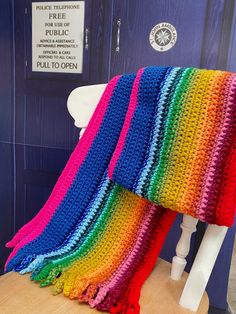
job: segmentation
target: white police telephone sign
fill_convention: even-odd
[[[32,2],[32,71],[43,72],[76,73],[82,73],[83,69],[83,51],[84,29],[84,14],[85,12],[84,1],[65,1],[61,2]]]

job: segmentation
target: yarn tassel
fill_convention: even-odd
[[[79,302],[87,302],[87,303],[94,298],[94,296],[98,293],[99,289],[98,285],[92,284],[90,284],[87,288],[85,292],[82,294],[78,296],[77,295]]]

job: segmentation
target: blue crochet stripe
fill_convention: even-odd
[[[140,80],[138,97],[136,109],[132,118],[131,122],[124,146],[124,147],[118,160],[113,173],[113,180],[129,190],[133,191],[134,184],[144,162],[146,152],[149,141],[150,131],[152,127],[156,105],[156,100],[160,91],[160,86],[164,76],[169,68],[167,67],[149,67],[145,68]],[[141,128],[143,132],[139,132]]]
[[[81,219],[83,213],[90,202],[108,166],[110,159],[115,148],[128,106],[132,85],[136,75],[123,75],[119,80],[111,98],[101,126],[83,163],[79,169],[73,182],[66,195],[48,224],[42,233],[34,240],[20,249],[17,253],[7,265],[7,271],[11,271],[15,267],[26,257],[30,255],[34,257],[39,254],[47,253],[61,246],[65,240]],[[111,124],[114,127],[111,129]]]
[[[147,156],[145,157],[145,161],[136,179],[133,190],[135,191],[135,193],[141,196],[146,196],[145,192],[143,188],[148,177],[152,167],[154,164],[154,160],[157,153],[158,147],[158,143],[160,142],[160,138],[163,132],[165,125],[165,121],[167,116],[167,112],[168,106],[165,104],[168,103],[168,95],[170,95],[170,91],[172,87],[181,68],[170,68],[166,73],[165,79],[163,80],[161,88],[161,93],[159,94],[156,102],[155,119],[150,135],[149,146],[147,150]]]
[[[106,173],[104,180],[102,180],[101,184],[98,188],[94,196],[89,205],[84,213],[81,221],[73,232],[68,237],[61,246],[54,250],[49,253],[43,254],[38,255],[32,263],[28,267],[21,269],[20,273],[22,274],[33,271],[39,267],[40,269],[46,258],[48,262],[49,261],[58,256],[61,258],[64,254],[66,254],[72,250],[73,250],[76,245],[80,240],[83,234],[86,234],[89,226],[93,223],[95,217],[100,214],[102,209],[100,206],[104,198],[107,194],[108,187],[111,183],[108,178]]]
[[[48,268],[49,264],[50,263],[46,262],[42,266],[46,265],[47,269],[44,269],[44,283],[50,284],[54,277],[48,278],[47,277],[52,271],[55,275],[55,272],[60,272],[63,268],[63,262],[70,260],[70,264],[77,259],[78,254],[81,255],[82,251],[84,256],[91,250],[91,242],[93,238],[93,245],[96,246],[96,241],[94,241],[94,238],[99,240],[100,236],[106,229],[106,225],[104,225],[104,229],[101,229],[101,223],[104,222],[105,217],[110,217],[106,220],[106,224],[111,220],[114,213],[114,208],[112,198],[113,200],[113,193],[117,194],[117,188],[119,189],[120,187],[114,183],[110,181],[110,190],[107,194],[108,196],[105,202],[102,206],[102,212],[93,227],[89,226],[89,229],[86,236],[83,234],[83,241],[67,254],[64,254],[60,257],[51,261],[51,268]],[[35,271],[34,271],[31,277],[33,278],[43,269],[40,267]],[[56,263],[59,262],[59,265]]]

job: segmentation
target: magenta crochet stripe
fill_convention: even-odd
[[[48,200],[37,216],[29,223],[27,225],[27,229],[25,229],[25,233],[21,234],[21,229],[15,236],[12,241],[8,242],[7,246],[10,247],[9,242],[12,247],[15,243],[15,248],[9,256],[7,262],[13,257],[14,257],[19,249],[28,243],[32,241],[44,230],[46,226],[49,222],[56,209],[63,199],[75,176],[84,159],[85,159],[95,137],[98,131],[107,108],[108,103],[107,99],[110,99],[113,91],[120,77],[121,76],[117,76],[111,81],[109,85],[106,89],[80,141],[77,145],[56,184]],[[26,234],[26,230],[30,230],[32,231],[28,234]]]

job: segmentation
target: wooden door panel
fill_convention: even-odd
[[[13,22],[12,3],[6,0],[2,0],[0,3],[0,19],[1,23],[0,28],[0,60],[5,65],[1,65],[0,84],[0,95],[1,99],[0,108],[0,141],[7,142],[11,142],[13,138],[13,131],[12,127],[13,123],[14,110],[13,81],[13,63],[12,52],[14,45],[12,41]]]
[[[112,71],[116,72],[118,68],[122,70],[136,71],[140,67],[151,65],[164,65],[187,66],[199,66],[201,58],[201,45],[204,28],[204,24],[207,2],[205,1],[189,1],[187,0],[181,1],[181,6],[179,1],[170,0],[132,1],[117,0],[115,3],[115,10],[116,18],[121,18],[120,43],[120,53],[113,53],[112,67]],[[149,35],[152,28],[157,24],[163,22],[171,23],[177,30],[177,41],[173,48],[165,52],[158,52],[152,48],[149,42]]]
[[[25,134],[24,143],[31,145],[36,145],[46,147],[54,147],[68,149],[75,146],[78,140],[79,130],[73,127],[73,122],[68,112],[66,104],[68,98],[64,97],[60,97],[54,96],[49,97],[41,95],[34,95],[36,96],[29,95],[25,96],[24,116],[25,118],[24,124],[25,128]]]
[[[226,2],[222,0],[212,1],[187,1],[163,0],[157,1],[153,0],[147,1],[138,0],[136,1],[114,0],[114,7],[113,35],[112,52],[111,76],[125,72],[136,72],[138,68],[145,66],[153,65],[191,66],[213,68],[223,68],[227,65],[222,59],[225,52],[228,48],[228,38],[226,32],[229,32],[229,24],[232,23],[231,18],[227,18],[232,7],[232,1]],[[177,34],[177,42],[170,50],[163,52],[159,52],[153,49],[149,41],[149,35],[152,28],[160,22],[166,22],[171,24],[176,28]],[[117,38],[117,21],[121,19],[120,34],[120,47],[119,52],[116,52]],[[224,46],[220,43],[224,38]]]
[[[56,182],[70,155],[71,151],[62,149],[22,145],[17,144],[15,147],[15,182],[16,186],[15,201],[16,206],[15,211],[16,223],[15,221],[16,230],[31,219],[40,209],[44,204],[48,198]]]
[[[0,171],[1,175],[0,186],[0,253],[0,274],[3,272],[3,268],[6,258],[9,253],[9,249],[5,248],[5,243],[10,239],[13,234],[15,230],[15,213],[14,190],[14,182],[15,178],[14,167],[14,148],[12,144],[6,143],[0,143]]]

